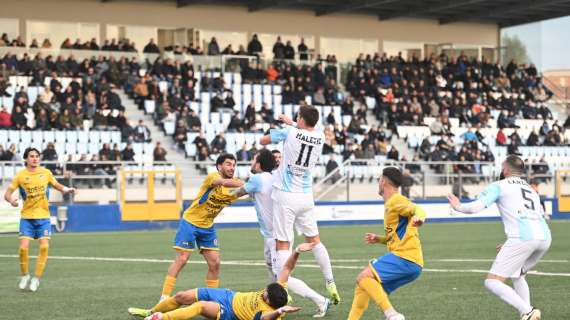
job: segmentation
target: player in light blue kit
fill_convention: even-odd
[[[236,195],[240,197],[246,194],[250,194],[253,198],[261,233],[264,239],[264,254],[269,274],[269,282],[275,282],[279,271],[274,263],[276,258],[276,242],[273,233],[273,202],[272,198],[273,184],[273,177],[272,172],[276,165],[276,160],[273,153],[266,149],[262,149],[256,154],[252,163],[251,170],[253,174],[244,186],[236,191]],[[289,276],[288,287],[292,292],[310,300],[316,304],[318,309],[314,317],[318,318],[326,316],[330,301],[310,288],[306,283],[299,279]]]
[[[519,311],[522,320],[541,320],[541,311],[532,307],[530,301],[530,291],[525,278],[526,273],[539,262],[551,245],[551,234],[549,228],[544,219],[544,213],[540,203],[540,197],[526,181],[521,178],[525,173],[524,161],[516,155],[509,155],[503,163],[502,168],[502,179],[489,185],[473,202],[461,204],[458,198],[453,195],[447,196],[453,211],[470,214],[479,212],[495,203],[499,209],[507,237],[507,241],[501,246],[497,256],[485,281],[485,287],[499,298]],[[508,278],[512,279],[514,289],[504,283]]]

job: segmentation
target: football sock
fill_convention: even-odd
[[[165,299],[160,302],[155,306],[152,308],[152,312],[161,312],[163,313],[171,311],[176,309],[180,306],[176,301],[175,297],[170,297]]]
[[[318,306],[323,305],[325,301],[324,297],[316,292],[312,289],[303,281],[297,278],[289,277],[288,284],[288,288],[294,293],[304,298],[310,299],[313,302]]]
[[[357,284],[355,288],[353,302],[348,316],[348,320],[356,320],[360,319],[368,307],[369,303],[369,297],[365,291]]]
[[[29,249],[20,247],[19,250],[19,258],[20,268],[22,275],[26,275],[29,274]]]
[[[202,305],[199,301],[187,307],[182,308],[163,314],[163,320],[181,320],[190,319],[200,314],[202,310]]]
[[[515,291],[526,303],[530,305],[530,292],[528,284],[524,275],[519,278],[514,278],[512,279],[513,287]]]
[[[175,286],[177,279],[178,278],[168,275],[167,275],[165,279],[163,284],[162,295],[165,296],[171,296],[171,294]]]
[[[41,278],[45,269],[48,257],[49,245],[40,245],[39,250],[39,252],[36,263],[35,277],[37,278]]]
[[[520,314],[524,314],[529,313],[532,309],[531,305],[523,300],[511,287],[496,279],[485,279],[485,287],[499,298],[519,311]]]
[[[319,265],[327,284],[334,282],[334,278],[331,264],[329,255],[327,249],[321,242],[314,247],[312,251],[318,265]]]
[[[277,277],[279,277],[279,273],[280,273],[287,260],[291,254],[292,253],[288,250],[278,250],[277,252],[277,256],[275,260],[276,265],[276,269],[275,267]]]
[[[220,280],[218,279],[206,279],[206,284],[207,288],[218,288],[219,286]]]
[[[386,293],[379,282],[375,279],[367,277],[361,279],[358,284],[375,303],[381,310],[386,311],[393,308],[391,304]]]

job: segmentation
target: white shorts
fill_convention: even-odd
[[[293,242],[294,238],[294,226],[303,235],[309,237],[313,237],[319,234],[314,211],[314,201],[312,193],[295,193],[285,192],[278,189],[274,188],[272,193],[273,205],[273,228],[274,236],[277,240],[284,241]]]
[[[506,241],[499,252],[491,268],[490,273],[505,278],[517,278],[526,273],[539,262],[549,248],[552,240],[537,240],[521,241],[523,240],[513,238]]]

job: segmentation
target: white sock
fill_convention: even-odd
[[[394,308],[390,308],[384,311],[384,316],[385,314],[386,319],[388,319],[393,316],[396,315],[398,315],[398,313]]]
[[[490,291],[497,296],[502,300],[513,307],[518,310],[521,315],[528,313],[533,310],[532,309],[531,305],[523,300],[511,287],[496,279],[485,279],[485,287]]]
[[[303,281],[297,278],[289,277],[288,283],[288,287],[290,291],[304,298],[310,299],[314,303],[319,307],[325,303],[325,298],[316,292],[311,288]]]
[[[331,264],[329,255],[327,249],[321,242],[314,247],[312,251],[317,263],[319,265],[327,284],[334,283],[334,278]]]
[[[276,258],[274,262],[275,264],[275,273],[279,278],[279,274],[291,254],[289,250],[278,250],[276,253]]]
[[[527,282],[525,276],[521,276],[521,277],[512,279],[513,285],[513,287],[515,291],[526,303],[530,305],[530,292],[529,287]]]

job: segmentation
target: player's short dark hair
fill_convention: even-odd
[[[388,179],[390,183],[396,187],[400,187],[402,183],[402,174],[401,170],[395,167],[390,166],[383,169],[382,175],[383,177]]]
[[[505,162],[509,168],[512,173],[520,174],[524,173],[525,169],[524,161],[518,156],[516,155],[509,155],[505,160]]]
[[[35,152],[40,156],[41,154],[39,150],[33,147],[29,147],[25,149],[23,157],[26,160],[31,152]]]
[[[232,154],[228,153],[224,153],[219,156],[216,161],[216,166],[223,164],[227,159],[232,160],[235,162],[237,162],[236,157]]]
[[[272,152],[266,149],[261,149],[257,154],[256,158],[256,162],[260,164],[261,169],[265,172],[271,172],[276,166],[276,162]]]
[[[282,307],[286,305],[288,301],[288,294],[286,290],[283,286],[278,283],[271,283],[266,288],[268,300],[269,300],[269,305],[273,308],[277,309]]]
[[[280,150],[276,149],[272,150],[271,152],[273,155],[278,154],[282,153],[281,152]]]
[[[309,127],[315,127],[319,119],[319,111],[313,106],[301,106],[299,110],[299,114],[300,118],[302,118]]]

